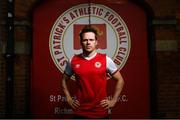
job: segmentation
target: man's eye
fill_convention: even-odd
[[[94,41],[94,39],[90,39],[90,41]]]
[[[83,39],[82,42],[93,41],[96,39]]]
[[[89,41],[86,39],[81,40],[84,42]]]

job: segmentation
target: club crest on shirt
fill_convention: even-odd
[[[80,68],[80,64],[76,64],[75,67],[76,68]]]
[[[99,62],[95,62],[95,66],[96,68],[100,68],[102,64]]]

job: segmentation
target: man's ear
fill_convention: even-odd
[[[96,48],[98,48],[99,44],[98,40],[96,40]]]

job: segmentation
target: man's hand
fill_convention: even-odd
[[[68,97],[67,100],[68,104],[74,109],[77,109],[80,105],[79,101],[77,100],[75,100],[70,97]]]
[[[106,100],[102,100],[100,103],[100,105],[106,109],[108,109],[114,107],[116,103],[116,100],[112,100],[104,99]]]

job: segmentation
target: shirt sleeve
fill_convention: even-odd
[[[118,70],[115,64],[111,58],[107,56],[106,57],[106,62],[107,72],[111,75],[118,71]]]
[[[73,71],[71,65],[71,60],[69,60],[66,65],[64,73],[68,75],[68,76],[72,76],[73,75]]]

